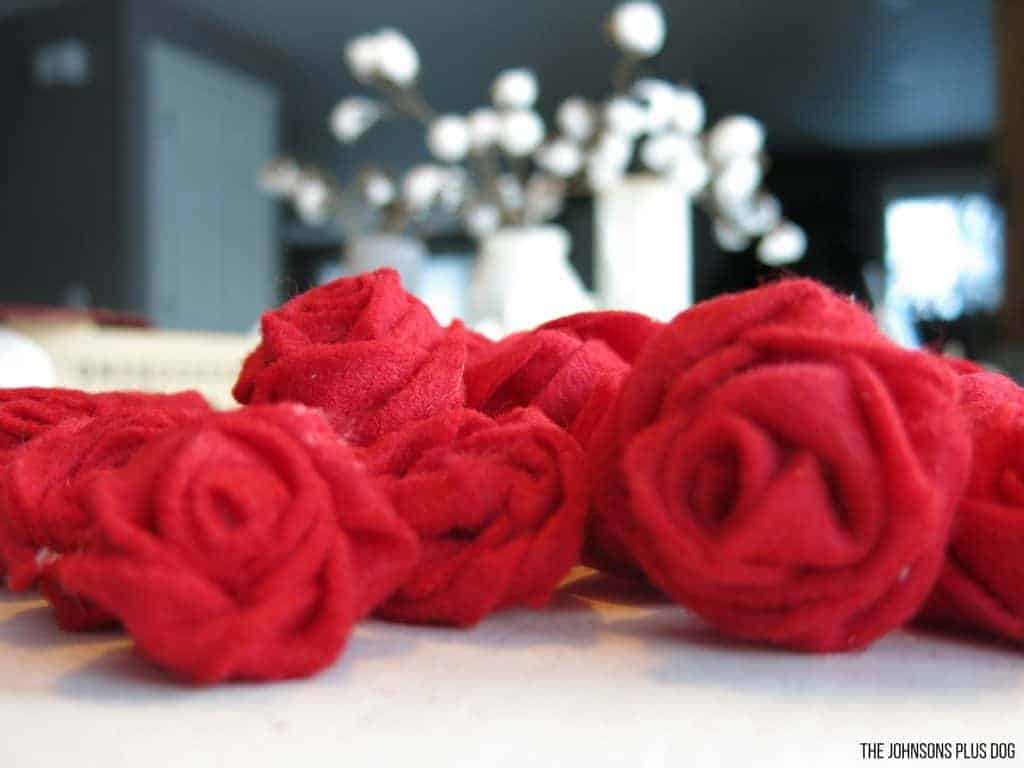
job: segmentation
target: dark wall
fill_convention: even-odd
[[[123,304],[117,281],[119,270],[115,219],[117,139],[115,108],[117,45],[114,37],[116,4],[103,0],[85,5],[63,7],[0,22],[0,98],[9,110],[0,124],[0,232],[4,237],[0,258],[0,301],[63,303],[70,286],[77,284],[87,289],[96,303],[114,306]],[[32,72],[33,52],[41,45],[70,37],[80,38],[89,51],[91,70],[89,81],[80,87],[35,85]]]
[[[289,146],[294,130],[289,116],[295,114],[288,99],[294,91],[295,72],[287,62],[273,51],[249,39],[214,26],[191,11],[161,0],[121,0],[122,11],[119,17],[119,33],[123,43],[123,65],[118,86],[119,112],[118,124],[124,140],[120,148],[123,160],[119,170],[119,180],[124,193],[119,204],[119,219],[125,267],[122,278],[135,306],[143,306],[142,291],[144,263],[145,201],[143,197],[149,160],[145,140],[147,134],[146,109],[145,53],[149,45],[158,39],[182,47],[229,68],[240,70],[277,88],[282,100],[281,146]],[[257,183],[259,169],[253,169],[253,184]]]
[[[78,5],[65,5],[0,21],[0,95],[12,118],[1,121],[0,230],[4,238],[0,259],[0,301],[64,304],[71,285],[84,286],[93,305],[136,310],[143,308],[145,175],[149,162],[145,141],[145,49],[156,38],[187,48],[228,67],[241,70],[277,87],[282,97],[282,116],[292,115],[286,95],[294,91],[295,73],[281,56],[243,37],[215,28],[191,12],[158,0],[96,0]],[[39,87],[32,82],[32,55],[40,45],[69,37],[80,38],[90,53],[91,77],[83,87]],[[282,126],[282,145],[288,146],[293,130],[287,116]]]

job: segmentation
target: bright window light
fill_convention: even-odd
[[[996,311],[1002,302],[1003,282],[1003,219],[1001,210],[990,197],[978,194],[960,195],[905,197],[892,200],[885,210],[887,286],[886,305],[910,315],[907,320],[921,319],[951,321],[965,314]]]

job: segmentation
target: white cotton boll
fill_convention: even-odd
[[[704,101],[694,89],[685,86],[675,90],[671,106],[671,125],[679,131],[696,135],[704,129],[706,118],[706,113]]]
[[[448,212],[454,213],[461,207],[467,198],[470,185],[469,176],[465,169],[459,166],[454,166],[445,169],[439,195],[439,202],[442,209]]]
[[[522,208],[524,204],[524,189],[517,176],[511,173],[506,173],[499,176],[496,181],[496,192],[503,208],[507,210],[518,210]]]
[[[644,105],[646,113],[646,131],[652,133],[661,131],[671,127],[676,112],[677,88],[669,82],[653,78],[644,78],[637,81],[632,88],[632,95]]]
[[[348,144],[357,140],[381,118],[381,105],[375,100],[360,96],[353,96],[342,100],[333,108],[329,118],[329,126],[334,136],[343,143]]]
[[[609,99],[604,108],[604,115],[605,123],[609,131],[627,138],[635,138],[646,130],[648,122],[645,110],[638,102],[631,98],[622,96],[617,96]]]
[[[260,184],[264,191],[272,195],[282,197],[289,197],[294,194],[301,177],[301,171],[297,163],[291,157],[282,157],[269,162],[264,168],[260,177]]]
[[[474,203],[463,209],[462,221],[468,233],[473,237],[480,239],[494,232],[501,226],[501,213],[497,206],[487,203]]]
[[[657,173],[665,173],[672,170],[682,155],[687,152],[694,153],[693,140],[686,136],[674,133],[660,133],[651,136],[645,140],[641,146],[639,155],[640,161],[646,168]]]
[[[344,59],[351,74],[360,82],[369,82],[377,74],[379,61],[377,37],[373,35],[364,35],[355,38],[348,42],[344,50]]]
[[[665,19],[661,8],[654,2],[628,2],[616,7],[609,20],[609,31],[614,44],[625,52],[638,57],[647,58],[655,55],[660,52],[664,44],[666,29]]]
[[[752,117],[744,115],[736,115],[724,118],[717,122],[710,130],[707,137],[707,150],[709,158],[717,165],[722,165],[738,157],[749,157],[759,154],[764,148],[765,134],[763,126],[759,121]]]
[[[739,156],[729,162],[717,171],[713,184],[713,191],[716,201],[727,207],[737,205],[749,199],[757,190],[762,180],[763,172],[760,162],[756,157],[744,156]]]
[[[330,186],[323,179],[316,175],[303,173],[294,194],[294,204],[299,216],[305,223],[315,226],[323,225],[330,218],[331,198]]]
[[[538,223],[551,220],[560,214],[564,206],[566,184],[562,179],[544,174],[533,174],[527,182],[525,193],[524,212],[526,220],[531,223]]]
[[[376,50],[377,65],[376,74],[400,87],[407,87],[413,84],[419,75],[420,63],[418,53],[409,39],[398,30],[388,28],[380,31],[374,35]]]
[[[518,157],[530,155],[538,148],[545,138],[545,127],[540,115],[535,112],[527,110],[512,110],[501,115],[501,122],[499,138],[499,143],[501,147],[507,154]]]
[[[698,151],[685,151],[681,153],[671,171],[671,177],[674,182],[679,185],[687,196],[693,196],[700,192],[708,183],[711,173],[710,167]]]
[[[492,147],[498,140],[501,128],[501,120],[497,111],[486,107],[476,109],[468,115],[468,124],[470,144],[473,151],[480,152]]]
[[[562,178],[569,178],[579,172],[583,164],[583,153],[580,147],[572,141],[564,138],[554,140],[539,148],[536,155],[536,161],[538,166],[549,173]]]
[[[430,123],[427,133],[427,145],[429,150],[434,157],[444,162],[453,163],[461,161],[466,155],[470,146],[470,134],[467,120],[459,115],[449,114],[437,118]]]
[[[423,164],[414,167],[407,172],[402,182],[402,198],[408,208],[415,212],[421,212],[430,208],[437,200],[444,182],[444,169],[435,165]]]
[[[531,70],[523,68],[515,68],[505,70],[499,73],[492,84],[491,93],[493,104],[500,109],[521,110],[528,110],[533,107],[538,97],[539,89],[537,78]]]
[[[713,236],[718,246],[723,250],[729,252],[738,252],[746,250],[750,245],[750,240],[746,233],[731,223],[720,219],[716,219],[713,224]]]
[[[597,164],[601,164],[617,168],[620,172],[624,172],[631,162],[633,154],[634,142],[627,138],[617,134],[605,133],[598,140],[591,151],[591,156]]]
[[[782,207],[779,199],[767,193],[763,193],[758,195],[746,205],[739,209],[736,213],[736,217],[741,227],[750,234],[756,236],[764,235],[779,224],[782,218]]]
[[[364,173],[360,179],[360,188],[363,197],[372,208],[382,208],[392,203],[395,199],[397,192],[394,180],[384,173],[379,171],[372,170]]]
[[[609,161],[608,157],[599,153],[591,155],[587,161],[585,174],[588,186],[595,191],[607,189],[621,182],[624,176],[624,168],[621,164]]]
[[[578,142],[585,142],[593,136],[596,128],[596,122],[594,110],[591,104],[581,97],[571,97],[562,102],[556,111],[555,120],[558,127],[565,136]]]
[[[801,227],[789,221],[782,221],[762,238],[757,249],[757,257],[759,261],[768,266],[782,266],[794,263],[802,259],[805,254],[807,246],[807,236]]]

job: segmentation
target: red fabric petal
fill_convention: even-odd
[[[383,269],[375,272],[339,279],[305,292],[276,309],[266,312],[262,319],[263,340],[247,358],[233,392],[239,402],[250,403],[256,379],[264,368],[281,358],[302,351],[312,345],[334,345],[353,342],[389,339],[420,348],[431,346],[442,336],[443,331],[424,304],[403,289],[398,273],[392,269]]]
[[[570,431],[583,445],[587,442],[598,420],[607,410],[629,368],[628,364],[601,340],[582,340],[573,334],[555,330],[537,330],[513,335],[487,348],[479,350],[471,358],[465,373],[467,405],[494,417],[517,407],[536,406],[558,425]]]
[[[94,418],[140,408],[181,410],[186,409],[199,410],[209,408],[197,392],[185,392],[167,395],[132,392],[112,392],[100,394],[91,394],[75,390],[56,388],[22,388],[18,389],[0,389],[0,577],[6,572],[5,537],[6,522],[11,513],[5,507],[4,495],[5,469],[23,448],[52,429],[72,421],[82,424]]]
[[[955,502],[963,486],[971,449],[957,407],[957,379],[943,363],[929,356],[899,349],[880,336],[867,312],[810,280],[791,280],[710,301],[680,315],[647,344],[592,444],[596,513],[589,535],[603,557],[628,556],[660,588],[731,635],[817,652],[861,648],[908,619],[918,609],[937,577]]]
[[[83,548],[87,545],[91,520],[79,499],[82,489],[100,475],[123,466],[150,439],[172,428],[208,415],[212,410],[203,401],[200,407],[169,407],[127,406],[122,399],[123,407],[95,417],[67,420],[32,441],[14,456],[0,477],[0,548],[8,570],[7,579],[9,589],[20,591],[33,587],[40,573],[40,552],[46,558]]]
[[[397,511],[420,535],[423,555],[414,573],[377,612],[383,617],[397,620],[469,626],[500,608],[517,605],[542,606],[579,557],[587,495],[580,445],[533,408],[512,411],[494,419],[468,409],[452,411],[388,436],[363,454],[372,472],[385,473],[383,480]]]
[[[240,403],[296,402],[323,409],[340,436],[354,444],[364,445],[409,422],[464,404],[462,379],[468,336],[461,322],[443,330],[420,301],[404,291],[394,270],[383,270],[352,278],[343,278],[299,296],[263,318],[263,341],[247,359],[233,391]]]
[[[969,422],[974,449],[974,458],[968,487],[958,507],[945,566],[938,583],[922,614],[923,621],[971,628],[1018,641],[1024,641],[1024,475],[1024,390],[1011,380],[1001,375],[962,368],[965,374],[961,379],[962,393],[961,406]]]
[[[348,448],[338,439],[319,413],[299,406],[261,406],[209,416],[203,421],[168,432],[146,444],[127,465],[94,481],[84,499],[96,524],[89,549],[59,558],[46,572],[65,596],[84,598],[120,620],[135,639],[138,651],[185,679],[204,684],[231,679],[278,679],[311,674],[336,659],[355,621],[388,595],[407,575],[417,556],[415,536],[399,519]]]
[[[628,363],[632,364],[648,341],[665,325],[643,314],[626,311],[592,311],[567,316],[550,321],[541,326],[539,330],[557,330],[574,336],[583,341],[595,340],[603,342]]]
[[[16,389],[0,389],[0,465],[18,448],[28,441],[67,419],[94,416],[97,409],[97,402],[94,397],[77,390],[38,388],[20,388]]]
[[[328,345],[311,345],[281,358],[261,371],[252,388],[250,403],[296,402],[323,409],[339,436],[355,445],[366,445],[388,432],[404,425],[462,405],[464,400],[462,378],[465,356],[465,342],[458,327],[448,332],[431,348],[423,349],[399,340],[388,340]]]

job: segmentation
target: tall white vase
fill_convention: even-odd
[[[499,230],[484,240],[473,278],[470,304],[473,324],[485,333],[495,335],[528,329],[560,316],[593,309],[596,305],[569,261],[570,237],[563,228],[553,225],[529,227],[516,227]]]
[[[405,288],[414,293],[419,289],[422,273],[427,256],[427,249],[422,241],[412,236],[388,233],[366,233],[358,235],[351,240],[345,251],[345,260],[351,273],[355,274],[372,271],[384,267],[392,267],[400,273]]]
[[[633,175],[597,194],[595,200],[595,287],[601,305],[606,308],[639,311],[661,320],[669,320],[693,302],[693,260],[690,198],[680,186],[669,180],[647,175]]]

